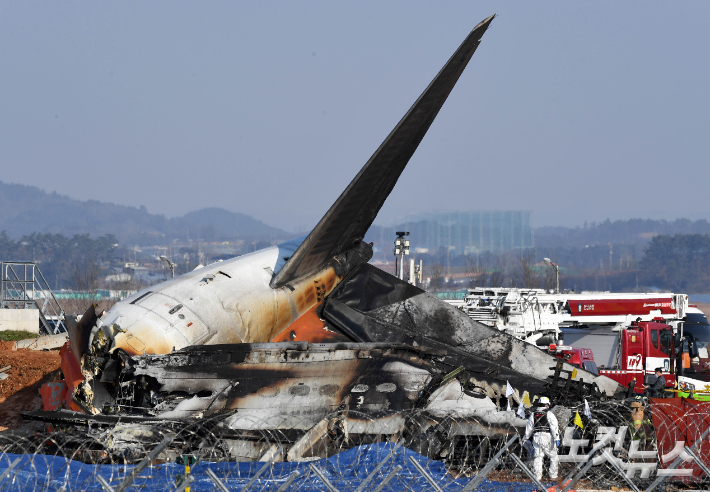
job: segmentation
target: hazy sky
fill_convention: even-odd
[[[28,184],[74,197],[147,207],[149,211],[173,216],[211,205],[242,212],[289,230],[310,228],[325,212],[469,32],[482,18],[498,13],[465,72],[383,208],[377,222],[384,223],[410,212],[429,210],[525,209],[534,211],[535,225],[578,225],[585,221],[639,217],[647,218],[710,217],[707,188],[710,181],[710,2],[485,2],[350,1],[226,2],[0,2],[0,181]]]

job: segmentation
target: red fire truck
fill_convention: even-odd
[[[596,362],[600,375],[606,376],[627,387],[634,380],[637,393],[643,393],[643,384],[652,384],[656,378],[654,371],[658,367],[662,368],[667,387],[674,387],[676,379],[675,341],[672,326],[657,321],[633,323],[629,328],[613,330],[609,328],[577,330],[572,329],[564,330],[565,340],[574,340],[574,344],[592,349],[597,356]]]

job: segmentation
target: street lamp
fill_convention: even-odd
[[[554,263],[548,258],[543,258],[543,261],[547,264],[551,266],[555,269],[556,277],[556,289],[555,293],[559,295],[559,265],[558,265]]]
[[[405,240],[404,237],[409,235],[409,232],[402,232],[398,231],[396,233],[398,237],[396,238],[395,243],[394,253],[396,258],[396,261],[399,260],[399,271],[398,276],[402,281],[404,277],[404,256],[409,254],[409,240]],[[397,261],[395,265],[395,270],[397,270]]]
[[[162,261],[167,263],[169,268],[170,268],[171,274],[171,278],[174,278],[175,264],[169,260],[166,256],[162,255],[158,258]]]

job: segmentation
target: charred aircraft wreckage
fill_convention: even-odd
[[[224,435],[234,436],[226,453],[230,459],[259,459],[268,449],[245,437],[261,431],[278,432],[285,440],[283,459],[295,460],[326,453],[317,447],[333,437],[334,420],[347,442],[357,443],[366,438],[397,439],[405,435],[403,415],[415,408],[425,430],[450,422],[439,443],[458,435],[504,435],[521,430],[526,422],[505,410],[507,383],[516,389],[515,400],[530,402],[545,394],[560,403],[619,396],[625,389],[613,381],[570,366],[527,343],[479,323],[434,296],[369,264],[373,248],[362,239],[475,51],[493,16],[477,25],[308,236],[208,266],[136,293],[98,317],[93,308],[69,327],[70,343],[62,349],[62,366],[67,390],[62,409],[24,413],[26,417],[58,425],[113,426],[115,444],[120,430],[132,425],[145,429],[157,422],[188,422],[211,420]],[[436,455],[441,445],[427,452]]]

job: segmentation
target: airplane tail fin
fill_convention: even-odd
[[[321,266],[335,256],[351,249],[361,242],[402,172],[421,141],[480,43],[481,38],[496,15],[484,20],[475,27],[417,100],[295,252],[271,280],[271,288],[278,288]]]

